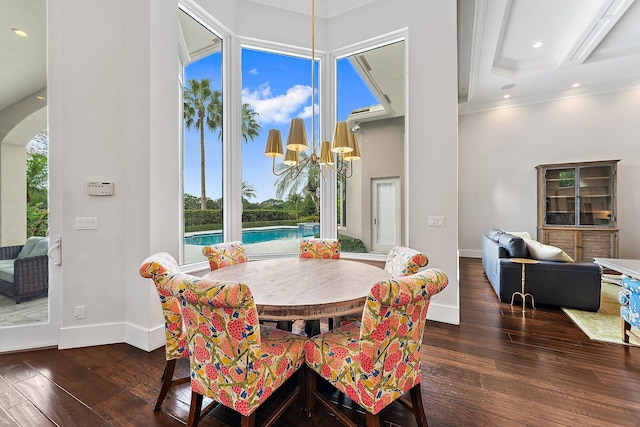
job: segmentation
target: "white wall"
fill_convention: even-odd
[[[400,2],[379,0],[334,18],[328,24],[328,50],[333,51],[404,28],[408,28],[408,64],[407,71],[408,93],[407,108],[408,124],[407,133],[408,145],[405,155],[406,179],[405,184],[408,201],[408,229],[407,244],[429,256],[429,267],[441,268],[447,273],[450,283],[447,289],[435,297],[429,311],[429,319],[458,324],[459,319],[457,238],[458,234],[457,99],[457,30],[455,2],[408,0]],[[427,227],[429,215],[445,215],[446,227]]]
[[[460,222],[459,244],[461,255],[480,256],[482,234],[494,227],[514,231],[528,231],[532,236],[536,236],[536,164],[622,159],[618,164],[618,225],[620,229],[620,258],[640,258],[640,225],[637,221],[640,204],[637,187],[640,180],[640,122],[637,117],[640,106],[640,89],[580,97],[553,102],[459,116]]]
[[[178,130],[181,123],[178,110],[177,57],[177,2],[152,0],[96,2],[80,0],[48,0],[49,43],[51,235],[63,237],[63,266],[51,266],[52,328],[40,328],[50,336],[37,342],[29,338],[28,328],[10,335],[11,347],[5,347],[4,334],[0,351],[55,342],[58,331],[60,348],[126,341],[147,350],[163,344],[163,326],[152,284],[138,275],[138,267],[146,256],[160,250],[179,255],[179,173]],[[408,211],[410,245],[428,254],[432,266],[444,269],[452,283],[431,305],[428,318],[453,323],[459,323],[457,267],[457,197],[456,142],[457,114],[456,67],[456,14],[454,2],[405,1],[400,4],[379,0],[331,25],[331,39],[326,38],[326,23],[318,28],[318,45],[344,46],[408,26],[409,30],[409,151],[406,155],[408,193],[412,195]],[[286,14],[293,21],[286,25],[265,25],[268,17],[281,18],[282,12],[247,1],[201,2],[225,27],[237,30],[239,36],[249,36],[284,43],[308,44],[308,15]],[[115,195],[107,197],[87,196],[86,181],[106,180],[115,182]],[[97,216],[98,230],[75,230],[75,217]],[[446,215],[447,228],[428,229],[426,215]],[[75,320],[74,307],[86,306],[86,319]],[[226,10],[237,5],[236,12]]]

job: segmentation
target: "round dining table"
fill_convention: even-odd
[[[219,282],[234,282],[247,284],[252,292],[260,320],[274,321],[315,319],[362,313],[366,298],[372,286],[377,282],[392,277],[383,268],[357,261],[338,259],[308,259],[290,257],[254,261],[237,264],[209,272],[202,278]]]

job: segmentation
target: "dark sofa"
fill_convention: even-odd
[[[527,264],[525,268],[526,274],[526,291],[534,296],[536,306],[545,305],[579,309],[590,311],[598,311],[600,304],[601,280],[601,268],[597,264],[588,262],[564,262],[540,260],[538,264]],[[510,303],[513,292],[521,291],[521,264],[510,261],[509,258],[529,258],[526,242],[522,238],[494,229],[482,236],[482,263],[484,270],[501,302]],[[517,302],[522,301],[516,297]]]

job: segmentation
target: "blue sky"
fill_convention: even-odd
[[[242,62],[242,87],[243,103],[249,103],[258,114],[257,120],[261,127],[259,136],[249,143],[242,143],[243,161],[243,180],[255,187],[257,197],[251,201],[256,202],[275,197],[275,182],[277,177],[272,174],[272,159],[263,155],[268,129],[276,128],[280,130],[285,145],[291,118],[303,117],[307,124],[307,137],[311,146],[311,60],[247,49],[243,49]],[[338,120],[344,120],[352,110],[378,103],[347,59],[338,62]],[[207,197],[214,199],[221,197],[222,144],[217,134],[205,129],[205,152]],[[184,192],[200,197],[200,146],[198,130],[185,130],[184,179]],[[185,70],[185,80],[210,78],[212,90],[221,90],[221,54],[215,54],[190,64]],[[317,94],[318,77],[316,72],[316,106],[318,102]],[[318,120],[316,116],[316,135],[318,132]],[[331,139],[331,135],[325,135],[323,139]],[[277,158],[276,163],[282,162],[282,158]]]

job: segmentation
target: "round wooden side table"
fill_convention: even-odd
[[[520,296],[522,300],[522,311],[525,312],[526,302],[526,298],[527,296],[531,297],[531,304],[533,309],[535,309],[534,298],[532,294],[525,292],[525,264],[536,264],[540,262],[534,259],[522,258],[510,258],[509,260],[515,263],[519,263],[522,267],[521,272],[521,291],[517,291],[513,293],[510,305],[513,305],[515,296]]]

